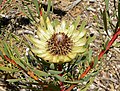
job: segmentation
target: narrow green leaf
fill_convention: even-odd
[[[96,71],[92,72],[90,75],[93,77],[97,75],[99,72],[101,67],[102,66],[98,67]]]
[[[54,19],[54,21],[52,23],[53,27],[56,27],[59,23],[60,22],[56,19]]]
[[[87,56],[80,56],[79,58],[78,56],[77,62],[76,60],[75,64],[78,65],[82,62],[85,62],[87,60],[86,57]]]
[[[16,63],[17,64],[25,70],[27,70],[26,66],[23,64],[19,58],[12,57],[12,58]]]
[[[20,41],[20,38],[14,34],[11,34],[12,38],[13,38],[17,41]]]
[[[51,65],[50,63],[50,69],[55,69],[55,66],[53,62]]]
[[[44,26],[45,30],[47,27],[45,26],[47,26],[46,22],[45,22],[48,16],[47,15],[43,8],[41,8],[43,20],[43,21],[39,23],[43,26]]]
[[[18,9],[19,7],[20,9],[30,20],[30,21],[34,21],[33,20],[30,16],[29,13],[26,13],[25,10],[18,5]]]
[[[120,28],[120,0],[118,0],[118,25]]]
[[[99,66],[98,70],[97,70],[93,72],[88,75],[86,76],[88,77],[84,77],[82,80],[86,81],[90,81],[88,80],[92,77],[95,77],[99,72],[100,68]]]
[[[2,5],[2,9],[0,9],[0,12],[5,9],[6,4],[10,4],[8,3],[12,1],[10,0],[4,0],[6,1],[1,0],[0,3],[1,1],[1,5],[3,1],[5,3]]]
[[[84,56],[79,56],[76,61],[75,63],[79,65],[79,64],[82,60],[82,57]]]
[[[81,25],[79,31],[81,32],[84,28],[86,24],[86,21],[84,20]]]
[[[17,46],[14,46],[14,52],[18,58],[21,58],[20,54],[21,54],[19,51]]]
[[[76,19],[76,21],[74,23],[75,29],[76,29],[80,21],[80,17],[79,15]]]
[[[8,67],[0,66],[0,70],[8,72],[18,72],[18,69],[13,69]]]
[[[7,55],[9,58],[9,54],[7,50],[8,50],[7,44],[3,41],[2,40],[3,45],[3,49],[5,50],[3,50],[6,56]]]
[[[45,72],[38,70],[33,70],[33,71],[38,77],[45,76],[43,77],[48,77],[50,75]]]
[[[76,81],[64,81],[65,83],[74,84],[82,83],[84,81],[82,80],[78,80]]]
[[[40,12],[39,7],[38,0],[33,0],[33,2],[36,8],[37,12],[40,18]]]
[[[94,63],[93,67],[95,67],[97,65],[98,61],[98,56],[94,58]]]
[[[64,71],[61,71],[49,70],[48,72],[52,74],[60,74]]]
[[[4,41],[2,41],[4,48],[3,47],[5,54],[6,55],[10,58],[11,57],[10,54],[11,53],[9,48],[8,47],[7,43]]]
[[[31,10],[30,10],[28,6],[26,6],[30,15],[33,20],[37,23],[37,22],[34,17]]]
[[[108,45],[108,43],[110,40],[108,38],[104,45],[104,51]]]
[[[107,13],[105,9],[102,14],[103,14],[103,18],[104,28],[108,36],[109,36],[109,34],[107,30],[108,30],[107,27]]]
[[[10,83],[21,81],[25,79],[19,79],[21,78],[17,79],[8,79],[5,81],[12,82]]]
[[[120,43],[118,42],[116,42],[112,45],[115,47],[119,47],[120,49]]]
[[[90,64],[92,57],[92,49],[90,49],[89,52],[89,60],[88,58]]]
[[[92,37],[89,36],[87,43],[89,44],[96,39],[96,36],[92,36]]]
[[[4,0],[0,0],[0,4],[2,4],[2,1]]]
[[[87,91],[88,90],[90,86],[93,82],[95,78],[96,77],[91,77],[89,81],[84,88],[83,88],[79,91]]]
[[[105,0],[106,9],[108,12],[109,6],[109,0]]]
[[[24,60],[23,63],[24,64],[31,69],[32,66],[30,65],[29,61],[31,61],[31,59],[25,55],[23,59],[21,60]],[[30,57],[31,57],[31,56],[30,55]]]
[[[118,28],[119,26],[120,28],[120,20],[118,20],[115,27],[114,33],[116,33],[116,32]]]
[[[2,49],[0,47],[0,56],[3,58],[4,57],[2,51],[1,52]]]
[[[58,75],[54,75],[54,77],[55,77],[62,82],[66,81],[64,80],[66,79],[62,76]]]
[[[47,11],[47,15],[49,16],[51,5],[51,0],[48,0],[48,4]]]

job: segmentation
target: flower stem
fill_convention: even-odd
[[[100,60],[104,54],[105,54],[108,49],[109,51],[110,46],[113,44],[116,39],[117,39],[118,35],[120,35],[120,28],[118,28],[118,30],[113,36],[111,40],[109,41],[107,46],[105,50],[102,50],[98,56],[98,60]],[[77,79],[80,80],[80,79],[85,77],[87,73],[91,70],[94,64],[94,61],[92,61],[89,67],[87,67],[85,71],[81,74],[80,78]],[[65,91],[70,91],[77,85],[72,85]]]
[[[60,81],[59,83],[61,90],[59,91],[65,91],[65,89],[63,85],[63,82]],[[58,70],[61,71],[62,71],[62,64],[59,64],[58,66]],[[62,72],[61,74],[58,75],[63,76]]]

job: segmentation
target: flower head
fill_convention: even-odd
[[[66,27],[66,22],[64,20],[59,24],[54,27],[52,25],[48,17],[46,20],[46,22],[45,22],[43,21],[43,17],[41,17],[41,25],[38,26],[37,34],[38,38],[30,37],[30,41],[33,43],[34,47],[35,48],[31,48],[31,49],[33,52],[34,53],[39,57],[43,59],[48,62],[53,63],[61,63],[68,62],[75,58],[78,53],[82,53],[85,52],[86,48],[84,47],[86,43],[87,39],[86,38],[86,30],[81,30],[83,31],[76,30],[74,24],[72,24],[68,27]],[[44,24],[46,23],[46,27]]]

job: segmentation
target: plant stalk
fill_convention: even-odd
[[[65,91],[65,90],[63,82],[60,81],[59,83],[60,87],[61,90],[59,91]],[[61,71],[62,71],[62,64],[59,64],[58,66],[58,70]],[[63,76],[62,72],[61,74],[58,75]]]
[[[116,33],[115,33],[110,41],[109,41],[107,46],[105,50],[102,50],[98,56],[98,59],[99,61],[106,52],[107,51],[108,51],[110,47],[114,42],[117,38],[118,36],[119,34],[120,36],[120,28],[118,28]],[[80,78],[77,79],[79,80],[85,77],[89,71],[93,68],[94,62],[95,61],[92,61],[89,67],[87,67],[85,71],[81,74]],[[65,91],[70,91],[77,85],[72,85]]]

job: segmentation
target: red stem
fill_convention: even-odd
[[[5,4],[6,0],[3,0],[1,5],[0,6],[0,10],[1,10],[3,5]]]
[[[100,58],[104,55],[107,50],[109,50],[110,46],[113,44],[116,39],[117,39],[118,35],[120,35],[120,28],[118,28],[118,31],[114,34],[112,38],[109,42],[106,48],[106,49],[101,51],[98,57],[98,60],[100,60]]]
[[[107,46],[105,50],[102,50],[98,56],[98,60],[100,60],[102,56],[106,53],[107,50],[109,50],[110,46],[113,44],[116,39],[117,39],[118,35],[120,35],[120,28],[118,28],[118,30],[113,36],[111,40],[109,41]],[[80,78],[77,79],[80,80],[80,79],[85,77],[87,73],[91,70],[94,64],[94,61],[92,61],[89,67],[87,67],[85,71],[81,74]],[[65,91],[70,91],[77,85],[72,85]]]
[[[65,91],[65,87],[64,89],[63,85],[64,87],[63,82],[60,81],[59,83],[60,87],[61,90],[59,91]],[[60,63],[58,66],[58,70],[61,71],[62,71],[62,65]],[[64,74],[59,74],[61,76]]]
[[[42,8],[40,11],[40,16],[42,16]]]

